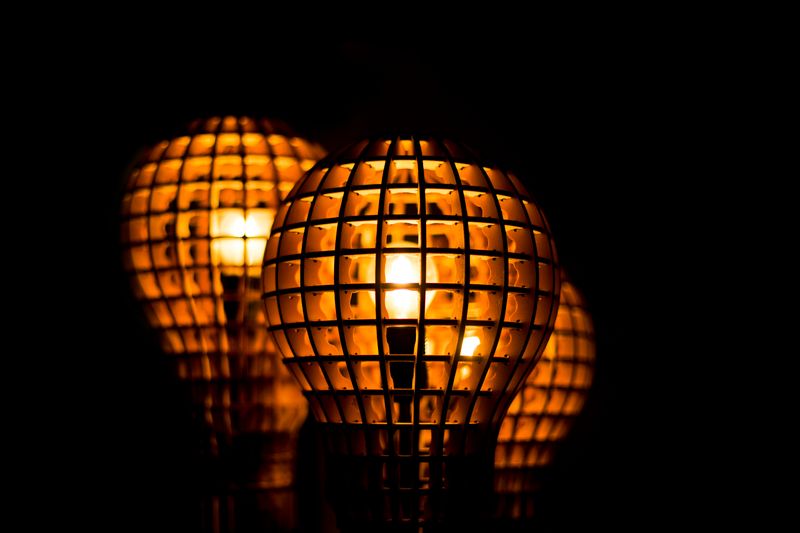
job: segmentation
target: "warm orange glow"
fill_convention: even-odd
[[[414,157],[415,143],[409,140],[377,141],[364,149],[365,159],[324,162],[310,170],[279,212],[266,248],[268,260],[263,271],[267,319],[286,362],[303,361],[309,355],[345,357],[410,354],[427,359],[416,371],[427,389],[439,391],[451,386],[470,395],[449,398],[450,410],[442,414],[439,397],[421,392],[420,423],[436,423],[442,415],[461,424],[469,409],[473,420],[489,423],[490,405],[501,395],[509,373],[498,366],[490,368],[490,354],[512,367],[524,354],[526,368],[536,361],[538,343],[525,343],[526,336],[543,332],[554,317],[550,313],[555,283],[554,254],[541,213],[527,196],[518,196],[522,186],[516,178],[490,167],[450,160],[441,144],[426,141],[422,159]],[[326,366],[320,373],[304,366],[289,365],[306,390],[374,390],[386,386],[375,360],[354,360],[354,365],[342,364],[332,377]],[[362,412],[370,421],[383,424],[393,415],[382,402],[368,401]],[[315,415],[321,420],[341,419],[342,414],[320,405]],[[352,423],[361,419],[362,411],[350,404],[343,415]],[[402,389],[414,384],[416,378],[411,375],[389,382]],[[480,391],[492,393],[475,409],[470,398]],[[379,316],[391,322],[378,331],[367,323]],[[502,309],[503,293],[508,292],[506,309]],[[503,255],[505,241],[512,259]],[[392,157],[391,147],[402,155]],[[496,345],[496,354],[487,353]]]
[[[337,156],[319,162],[289,194],[277,214],[266,248],[263,270],[264,302],[270,331],[285,361],[308,395],[314,416],[324,426],[333,450],[384,466],[369,472],[383,472],[381,487],[374,490],[393,497],[403,483],[404,498],[395,498],[401,508],[389,519],[385,509],[372,510],[373,515],[391,521],[426,522],[429,507],[414,499],[421,486],[440,493],[447,484],[429,477],[443,474],[451,465],[432,467],[431,455],[444,458],[466,456],[491,447],[487,441],[501,423],[498,410],[512,393],[508,389],[534,367],[552,327],[559,290],[558,266],[545,218],[516,176],[474,161],[471,151],[457,144],[430,138],[373,138],[342,150]],[[353,473],[353,479],[376,479],[367,473]],[[386,464],[387,458],[404,460]]]
[[[476,348],[481,344],[480,339],[474,336],[466,336],[462,343],[461,355],[469,357],[473,356]]]
[[[499,434],[495,460],[495,488],[499,498],[498,514],[507,518],[531,517],[533,513],[534,476],[538,470],[552,461],[557,444],[567,435],[570,427],[582,408],[592,382],[595,358],[595,347],[592,321],[581,295],[569,281],[563,280],[559,307],[554,330],[541,359],[513,401],[503,421]]]
[[[420,258],[418,254],[393,254],[386,253],[384,277],[387,283],[419,285],[421,277]],[[418,318],[420,293],[419,289],[392,289],[385,292],[385,302],[389,318]],[[429,282],[435,282],[438,278],[435,263],[429,257],[426,268],[426,277]],[[435,291],[428,291],[425,302],[426,311],[433,301]]]
[[[274,219],[274,209],[249,210],[245,219],[244,210],[238,209],[220,209],[212,212],[210,234],[212,238],[212,262],[225,267],[246,265],[257,267],[261,265],[266,244],[266,237],[269,233]]]
[[[324,154],[318,146],[280,131],[273,123],[241,117],[218,117],[193,123],[188,134],[159,143],[143,155],[132,171],[122,206],[124,258],[138,299],[142,302],[150,325],[156,329],[181,381],[191,385],[193,405],[200,420],[205,420],[217,441],[245,434],[282,432],[294,435],[306,416],[307,404],[295,382],[283,365],[266,330],[261,295],[260,274],[268,236],[280,202],[304,171]]]
[[[481,340],[473,334],[466,332],[462,343],[461,354],[466,360],[459,364],[459,369],[454,381],[454,389],[465,388],[469,389],[469,383],[468,379],[473,375],[473,363],[469,362],[469,358],[475,357],[475,351],[481,345]]]
[[[419,284],[420,277],[419,257],[405,254],[395,254],[387,256],[385,278],[388,283],[401,284]],[[419,308],[419,291],[407,289],[388,290],[385,295],[388,316],[392,318],[409,318],[418,316]]]

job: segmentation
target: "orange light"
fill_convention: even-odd
[[[503,421],[499,435],[495,460],[495,487],[498,505],[496,512],[500,519],[531,519],[535,513],[535,501],[538,473],[551,462],[559,442],[563,440],[583,406],[592,383],[595,358],[595,345],[592,321],[582,297],[573,284],[565,278],[562,283],[559,307],[554,330],[540,361],[514,399]]]
[[[336,495],[340,520],[371,516],[383,526],[409,522],[418,525],[440,522],[446,505],[429,507],[450,498],[472,512],[477,507],[469,501],[491,488],[487,482],[471,492],[445,477],[465,466],[492,463],[486,454],[512,390],[536,364],[555,318],[559,287],[558,269],[553,243],[542,213],[514,175],[476,162],[467,147],[448,141],[426,137],[377,138],[355,144],[314,166],[290,192],[277,215],[268,241],[263,271],[264,301],[268,324],[287,366],[291,368],[306,392],[313,413],[337,458],[331,463],[345,485]],[[387,495],[394,508],[375,506],[367,493]]]
[[[418,254],[387,254],[385,262],[384,276],[387,283],[391,284],[406,285],[404,284],[419,286],[421,277],[420,258]],[[418,318],[420,293],[419,289],[401,289],[386,290],[385,302],[389,318]],[[429,257],[426,270],[426,277],[429,282],[435,282],[438,278],[435,264]],[[428,291],[425,302],[425,309],[429,308],[433,300],[435,291]]]
[[[245,471],[252,478],[229,481],[267,488],[291,486],[293,477],[294,440],[307,412],[307,403],[295,381],[283,365],[267,332],[261,301],[260,273],[268,237],[279,203],[308,166],[324,154],[320,147],[290,134],[270,121],[228,116],[193,122],[187,134],[158,144],[145,153],[132,172],[123,201],[122,239],[125,263],[137,297],[144,308],[150,325],[156,330],[179,379],[190,391],[197,420],[203,420],[210,437],[206,451],[229,462],[252,460],[259,467]],[[261,443],[254,457],[231,457],[243,441]]]
[[[461,355],[469,357],[473,356],[476,348],[481,345],[480,339],[474,336],[466,336],[462,344]]]
[[[419,257],[405,254],[394,254],[387,257],[385,278],[388,283],[399,284],[419,284],[420,277]],[[418,316],[420,295],[418,291],[407,289],[395,289],[386,292],[386,304],[389,318],[409,318]]]
[[[260,266],[263,258],[266,240],[274,218],[273,210],[266,209],[248,210],[246,220],[242,209],[220,209],[212,212],[210,235],[212,239],[212,263],[227,267],[234,267],[243,265],[252,266]]]

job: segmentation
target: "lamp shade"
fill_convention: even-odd
[[[500,518],[515,519],[531,519],[534,515],[534,502],[540,481],[536,473],[551,463],[555,448],[565,437],[584,405],[593,377],[595,358],[594,328],[584,300],[574,285],[564,278],[562,282],[560,300],[554,331],[538,364],[514,399],[503,421],[498,439],[495,462],[495,489],[498,499],[497,511]]]
[[[144,151],[131,172],[122,205],[122,241],[125,266],[130,275],[136,297],[142,304],[151,327],[155,329],[181,383],[189,386],[192,406],[208,432],[209,451],[225,463],[223,467],[238,486],[283,487],[292,485],[291,461],[297,432],[307,413],[307,402],[282,364],[265,329],[260,271],[267,238],[279,204],[305,170],[309,169],[324,153],[320,147],[293,135],[285,126],[271,121],[229,116],[194,121],[184,133]]]
[[[540,357],[555,318],[560,282],[554,245],[543,214],[516,176],[480,160],[460,143],[430,137],[404,136],[375,138],[358,142],[315,165],[288,195],[277,214],[266,249],[263,273],[264,298],[269,329],[289,369],[301,384],[335,458],[332,483],[341,482],[334,495],[340,527],[360,527],[367,523],[417,530],[419,526],[469,517],[482,490],[465,487],[480,473],[507,404]]]

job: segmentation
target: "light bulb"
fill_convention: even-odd
[[[419,254],[411,254],[399,253],[397,254],[386,254],[386,262],[384,272],[386,283],[402,285],[407,284],[418,286],[413,289],[393,289],[385,291],[385,303],[389,317],[402,319],[418,317],[419,307],[420,291],[418,287],[421,277],[420,258]],[[429,282],[435,283],[438,278],[435,262],[429,256],[426,265],[426,277]],[[435,291],[427,291],[425,303],[425,309],[429,308],[433,300]]]
[[[495,461],[495,488],[497,499],[497,519],[531,520],[535,514],[537,491],[541,481],[539,474],[551,463],[558,444],[566,437],[571,426],[583,407],[592,382],[595,362],[595,346],[593,324],[582,295],[565,276],[562,282],[560,302],[554,329],[540,362],[527,379],[523,387],[514,399],[503,421],[499,435]]]
[[[475,336],[466,336],[462,344],[461,355],[469,357],[473,355],[476,349],[481,343],[479,338]]]
[[[278,212],[267,245],[263,273],[264,299],[269,329],[286,363],[303,387],[334,459],[329,462],[332,493],[340,527],[357,529],[389,527],[414,531],[456,521],[470,528],[490,497],[493,439],[509,401],[537,361],[551,329],[558,300],[559,278],[553,242],[543,215],[516,177],[495,167],[479,163],[464,145],[423,136],[363,140],[320,162],[295,186]]]
[[[419,255],[410,256],[406,254],[395,254],[387,256],[386,260],[385,277],[387,283],[396,284],[419,284],[420,278]],[[386,306],[391,318],[409,318],[418,314],[420,294],[418,290],[402,289],[386,291]]]
[[[251,266],[260,267],[263,258],[266,240],[274,218],[274,208],[266,209],[248,209],[246,219],[244,209],[219,209],[211,213],[212,218],[210,231],[212,251],[212,262],[225,267],[240,267],[244,264]]]
[[[184,135],[160,143],[148,150],[132,171],[123,203],[122,238],[125,262],[136,293],[181,382],[189,391],[196,420],[202,420],[209,438],[204,450],[214,457],[231,485],[285,490],[293,484],[294,441],[307,412],[307,402],[284,366],[264,329],[265,320],[261,300],[260,272],[267,238],[280,201],[299,178],[322,154],[321,148],[295,136],[272,122],[233,117],[219,117],[193,123]]]
[[[480,339],[478,337],[468,333],[466,333],[462,344],[461,352],[461,356],[467,358],[473,357],[475,351],[481,343]],[[465,359],[465,363],[459,364],[459,370],[455,378],[453,386],[456,389],[463,388],[469,378],[472,374],[472,366],[467,361],[470,359]]]

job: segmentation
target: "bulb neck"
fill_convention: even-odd
[[[395,427],[394,445],[378,454],[358,455],[341,448],[330,449],[327,459],[328,471],[326,490],[337,516],[337,525],[343,532],[377,531],[407,532],[473,531],[491,527],[492,509],[492,479],[494,449],[489,441],[482,446],[472,446],[454,449],[443,455],[426,455],[414,454],[412,449],[402,444],[406,437],[414,438],[412,427]],[[368,448],[381,441],[380,431],[373,435],[363,435]]]

